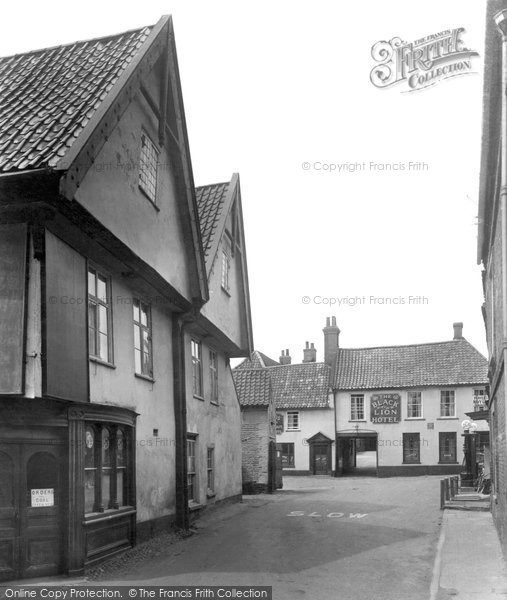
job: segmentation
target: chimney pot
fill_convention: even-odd
[[[459,340],[463,339],[463,323],[461,322],[455,322],[454,324],[453,322],[454,336],[453,340]]]
[[[316,362],[316,350],[313,343],[311,344],[311,348],[308,342],[306,342],[306,346],[303,350],[303,363],[307,363]]]
[[[326,318],[326,326],[323,330],[324,336],[324,360],[327,365],[333,367],[338,353],[339,345],[339,340],[340,330],[336,324],[336,317],[334,316],[331,318]]]
[[[284,350],[281,351],[281,355],[279,359],[280,364],[282,365],[291,364],[291,358],[289,353],[289,349]]]
[[[326,327],[329,327],[330,325],[330,319],[328,316],[326,319]]]

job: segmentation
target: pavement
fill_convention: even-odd
[[[160,537],[140,545],[81,580],[54,578],[22,583],[44,585],[203,585],[264,585],[273,586],[273,600],[305,599],[312,600],[446,600],[453,597],[462,600],[480,600],[507,599],[507,579],[504,560],[491,515],[485,512],[440,510],[440,477],[380,478],[357,476],[343,478],[321,477],[284,477],[284,489],[272,495],[245,496],[243,502],[210,511],[197,522],[194,535],[182,540]]]

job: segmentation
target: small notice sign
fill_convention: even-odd
[[[31,489],[31,507],[43,507],[54,506],[54,488],[47,488],[45,489]]]
[[[276,433],[277,435],[281,435],[284,431],[284,417],[283,413],[276,413]]]

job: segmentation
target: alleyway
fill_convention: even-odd
[[[101,581],[171,585],[273,585],[273,598],[278,600],[300,598],[314,599],[367,600],[428,600],[435,550],[441,516],[439,509],[439,477],[425,477],[377,479],[369,477],[354,477],[338,479],[323,477],[285,477],[283,490],[273,495],[249,496],[240,504],[217,510],[198,521],[196,534],[169,547],[160,555],[144,560],[134,559],[120,571],[109,572]]]

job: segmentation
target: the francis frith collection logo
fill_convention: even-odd
[[[371,82],[378,88],[388,88],[398,84],[404,84],[409,88],[404,91],[412,92],[425,89],[444,79],[473,73],[472,68],[472,58],[479,54],[464,46],[463,36],[465,29],[461,27],[426,36],[413,42],[407,43],[397,36],[389,41],[379,41],[372,46],[371,53],[372,57],[377,64],[373,67],[370,73]]]

